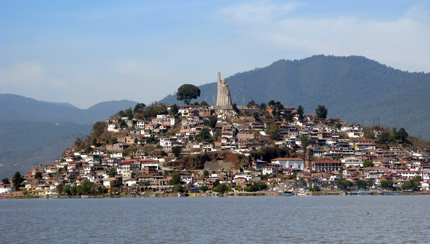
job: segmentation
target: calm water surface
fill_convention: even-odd
[[[218,198],[151,198],[129,199],[60,199],[38,200],[0,200],[0,243],[119,243],[235,243],[306,243],[310,242],[325,243],[430,243],[430,196],[328,196],[326,197],[240,197]]]

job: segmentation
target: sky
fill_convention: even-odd
[[[430,73],[430,1],[399,0],[361,1],[340,0],[310,1],[98,1],[23,1],[0,1],[0,93],[10,93],[50,102],[65,102],[84,109],[100,102],[125,99],[149,104],[175,92],[183,84],[200,85],[217,81],[217,71],[225,78],[238,73],[267,66],[280,59],[294,60],[322,54],[340,56],[360,55],[399,70]]]

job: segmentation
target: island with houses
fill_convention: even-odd
[[[313,113],[305,113],[300,105],[296,108],[284,106],[280,101],[257,104],[252,100],[245,106],[232,105],[228,86],[218,73],[218,89],[217,104],[212,106],[204,102],[190,103],[201,92],[192,85],[185,85],[178,89],[178,100],[185,100],[186,106],[153,104],[147,106],[142,103],[117,113],[105,121],[94,123],[92,133],[86,138],[77,138],[74,145],[64,151],[58,160],[26,170],[22,176],[19,171],[9,178],[2,179],[0,186],[0,198],[42,198],[95,197],[214,196],[297,195],[402,194],[429,194],[430,171],[429,142],[409,136],[404,128],[387,128],[376,124],[367,127],[334,118],[327,118],[327,108],[323,105],[318,106]]]

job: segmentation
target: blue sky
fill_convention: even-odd
[[[300,59],[320,54],[342,56],[357,55],[364,56],[397,69],[413,72],[430,72],[430,4],[426,1],[356,1],[341,0],[337,1],[24,1],[0,1],[0,93],[13,93],[45,101],[70,103],[83,109],[103,101],[127,99],[148,104],[176,91],[179,86],[185,83],[200,85],[216,81],[217,72],[222,72],[223,78],[258,67],[264,67],[280,59]]]

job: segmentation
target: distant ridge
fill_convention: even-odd
[[[134,106],[138,103],[126,100],[105,102],[99,103],[87,109],[81,109],[67,103],[57,103],[38,101],[34,99],[12,94],[0,94],[0,178],[8,177],[11,178],[16,171],[21,171],[22,175],[24,170],[36,165],[50,163],[57,159],[65,148],[73,146],[76,137],[85,137],[91,132],[93,124],[98,121],[104,121],[117,112]]]
[[[0,94],[0,112],[1,116],[0,120],[15,121],[13,120],[22,121],[58,122],[90,123],[94,123],[97,121],[104,121],[112,115],[120,110],[124,110],[130,107],[134,107],[137,103],[137,102],[127,100],[103,102],[97,104],[87,109],[80,109],[68,103],[57,103],[38,101],[34,99],[18,95],[10,94]]]
[[[319,105],[325,105],[328,110],[328,117],[340,118],[350,122],[359,123],[366,126],[373,125],[375,121],[381,125],[400,128],[404,127],[409,134],[424,139],[430,139],[430,95],[430,73],[419,72],[411,73],[392,68],[364,57],[356,56],[342,57],[318,55],[300,60],[279,60],[266,67],[236,74],[226,79],[231,91],[232,102],[242,106],[243,100],[246,105],[251,99],[258,103],[267,102],[271,100],[280,101],[286,106],[295,107],[302,105],[307,113],[315,113],[315,108]],[[214,103],[213,98],[216,94],[216,82],[200,86],[201,94],[200,98],[192,102],[205,100],[210,104]],[[175,103],[180,104],[175,95],[169,95],[158,102],[169,104]],[[215,82],[217,69],[215,70],[213,79]]]

